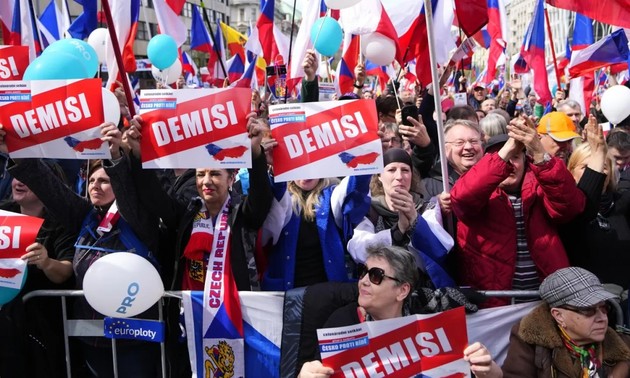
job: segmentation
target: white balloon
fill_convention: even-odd
[[[176,59],[174,63],[169,67],[164,70],[160,71],[156,66],[152,66],[151,71],[155,80],[159,81],[166,84],[172,84],[176,82],[182,73],[182,65],[179,59]]]
[[[90,306],[100,313],[106,316],[123,318],[135,316],[147,310],[161,298],[164,292],[163,284],[157,271],[149,261],[138,255],[126,252],[115,252],[102,257],[93,263],[86,272],[83,282],[84,295]]]
[[[106,122],[111,122],[118,125],[120,118],[120,105],[118,100],[114,94],[106,88],[102,88],[102,97],[104,120]]]
[[[361,35],[361,49],[366,58],[371,61],[371,62],[380,66],[391,64],[396,55],[396,46],[394,41],[387,37],[379,33],[372,33],[365,35]]]
[[[325,3],[328,8],[335,9],[341,9],[353,6],[359,3],[362,0],[325,0]]]
[[[615,125],[627,118],[630,114],[630,89],[623,85],[616,85],[607,89],[601,97],[601,109],[603,113],[610,122]]]
[[[105,28],[97,28],[90,34],[88,38],[87,43],[94,48],[97,54],[98,58],[100,64],[105,64],[106,60],[106,55],[109,36],[108,30]]]

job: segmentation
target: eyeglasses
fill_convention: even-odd
[[[481,140],[479,139],[470,139],[466,140],[462,139],[456,139],[458,140],[444,142],[446,143],[454,145],[456,147],[463,147],[466,143],[470,143],[473,146],[477,146],[481,144]]]
[[[575,307],[567,305],[561,306],[559,307],[579,314],[589,318],[595,316],[598,309],[602,314],[607,315],[611,310],[611,306],[609,302],[604,302],[604,303],[596,306],[586,307]]]
[[[368,274],[370,282],[376,285],[380,285],[384,278],[388,278],[400,283],[403,282],[394,277],[386,275],[382,268],[374,267],[368,270],[366,266],[362,265],[360,270],[359,279],[363,279],[366,274]]]

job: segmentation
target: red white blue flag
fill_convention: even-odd
[[[539,97],[539,103],[545,105],[551,102],[552,98],[547,77],[546,63],[545,58],[544,0],[537,0],[532,19],[528,27],[521,49],[520,55],[527,64],[533,71],[534,80],[533,81],[534,90]]]

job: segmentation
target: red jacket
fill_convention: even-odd
[[[515,270],[517,233],[514,212],[507,194],[498,186],[515,168],[494,153],[486,155],[456,182],[451,194],[452,208],[458,220],[457,237],[459,248],[456,252],[458,284],[484,290],[511,290]],[[569,266],[569,262],[555,225],[569,221],[582,212],[585,205],[585,196],[577,187],[573,178],[562,161],[553,157],[549,162],[536,166],[527,160],[521,188],[521,195],[528,247],[541,280],[558,269]],[[484,304],[490,306],[507,304],[507,300],[491,298]]]

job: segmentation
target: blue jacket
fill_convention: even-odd
[[[345,261],[346,242],[351,238],[353,229],[363,218],[367,214],[370,205],[369,192],[370,175],[346,177],[338,186],[329,186],[322,191],[319,205],[316,212],[316,223],[322,251],[325,270],[329,281],[343,282],[348,280]],[[295,264],[300,222],[300,214],[293,213],[290,195],[286,190],[286,183],[275,184],[275,199],[271,212],[266,221],[264,235],[273,234],[274,245],[273,250],[269,256],[268,267],[263,277],[262,286],[263,290],[286,291],[294,287]],[[278,233],[273,231],[274,227],[282,231]]]

